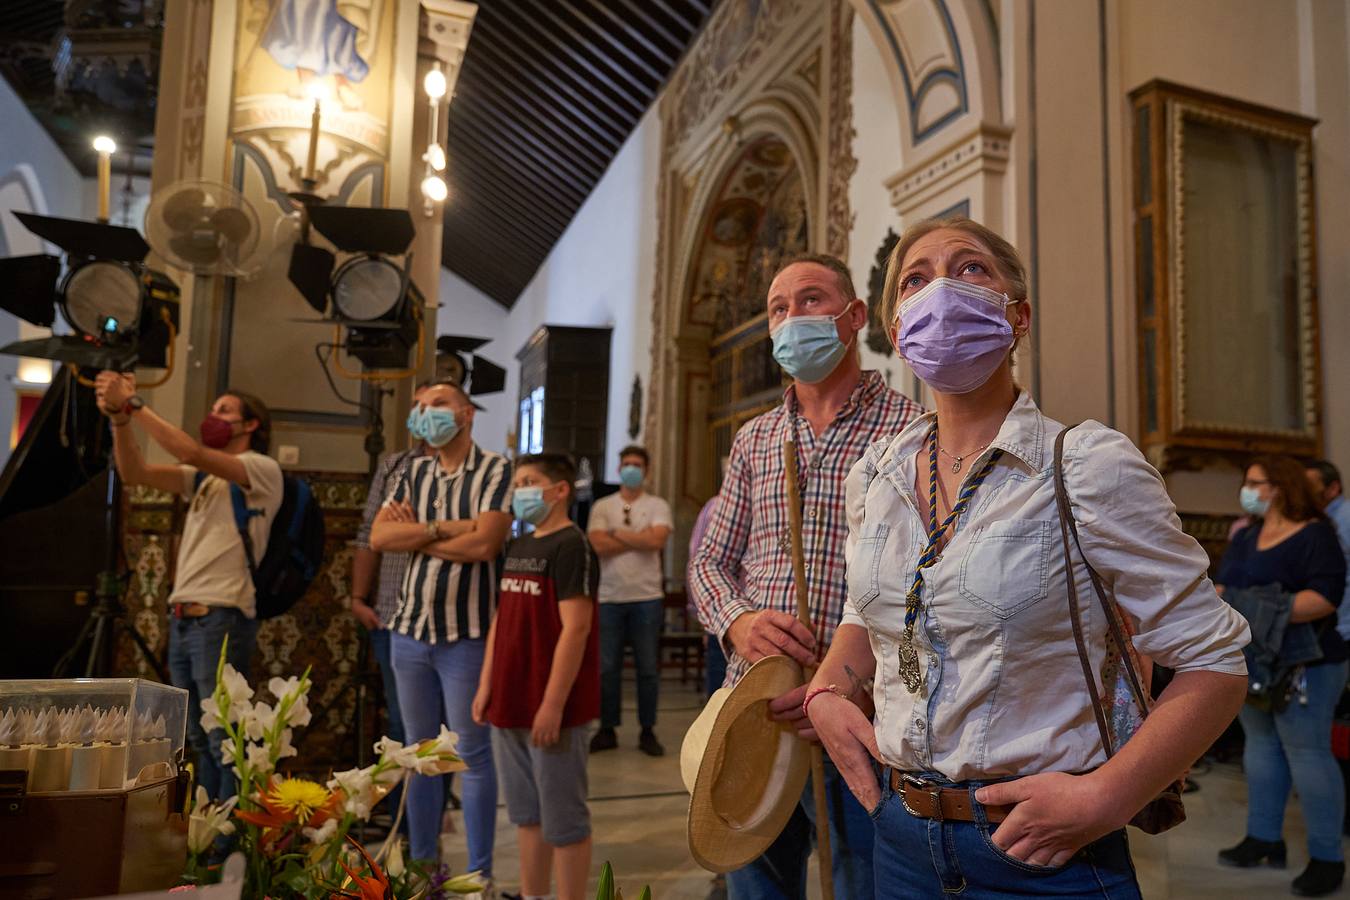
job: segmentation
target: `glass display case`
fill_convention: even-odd
[[[188,699],[186,690],[140,679],[51,679],[43,680],[0,680],[0,772],[25,771],[27,793],[123,790],[134,786],[147,768],[146,778],[164,778],[176,775],[177,761],[184,746]]]

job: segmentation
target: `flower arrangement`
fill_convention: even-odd
[[[350,834],[356,825],[369,819],[376,804],[410,773],[442,774],[466,768],[456,752],[457,737],[443,726],[438,737],[408,746],[384,737],[374,745],[378,761],[366,767],[335,773],[325,784],[277,774],[278,762],[297,753],[293,743],[294,728],[309,724],[309,669],[299,678],[272,678],[267,685],[276,705],[257,699],[246,677],[227,664],[223,647],[213,695],[201,701],[203,729],[223,729],[222,757],[238,779],[238,795],[214,804],[200,785],[188,814],[188,857],[185,881],[190,884],[212,883],[219,874],[206,860],[219,835],[237,836],[237,849],[246,858],[244,897],[256,898],[408,898],[473,893],[484,887],[476,873],[452,878],[445,871],[429,872],[404,861],[396,827],[373,858]]]
[[[622,891],[616,886],[612,868],[610,863],[606,861],[603,866],[599,878],[596,900],[623,900]],[[637,900],[652,900],[650,886],[644,886]]]

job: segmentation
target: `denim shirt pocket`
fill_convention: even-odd
[[[959,590],[964,598],[1005,621],[1048,596],[1049,557],[1053,535],[1051,522],[1047,520],[1013,519],[980,525],[972,534],[959,570]]]
[[[847,573],[848,589],[856,610],[860,614],[876,599],[880,592],[881,565],[884,557],[884,548],[892,527],[884,522],[865,526],[855,545],[852,558],[848,560]]]

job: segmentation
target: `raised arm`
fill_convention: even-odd
[[[161,417],[147,405],[129,416],[157,444],[181,463],[239,485],[247,490],[251,487],[245,465],[236,455],[206,447],[179,428]],[[99,374],[96,383],[100,398],[100,404],[116,423],[123,420],[120,411],[127,399],[135,393],[134,375],[106,371]],[[158,479],[172,467],[161,466],[156,469],[146,468],[134,474]],[[179,483],[171,489],[177,492],[182,490],[181,473],[177,474]],[[122,473],[130,481],[130,473]]]

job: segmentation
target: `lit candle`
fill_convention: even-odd
[[[318,140],[320,127],[321,111],[321,101],[319,97],[315,96],[312,116],[306,165],[304,178],[310,181],[314,180]]]
[[[116,144],[109,136],[99,136],[94,139],[93,148],[98,152],[98,221],[107,223],[109,216],[110,185],[111,173],[111,154],[116,151]]]

